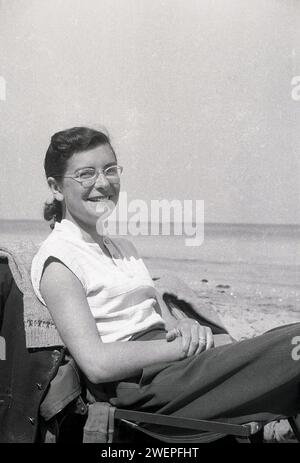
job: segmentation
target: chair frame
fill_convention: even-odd
[[[141,433],[159,442],[172,443],[210,443],[229,436],[233,438],[239,443],[263,442],[263,427],[268,422],[251,422],[243,424],[235,424],[219,421],[194,419],[155,413],[143,412],[132,410],[116,408],[114,415],[115,423],[121,423],[126,427],[130,429]],[[297,440],[300,442],[300,415],[289,417],[282,416],[282,419],[288,419]],[[88,407],[80,396],[76,401],[75,407],[73,407],[73,413],[83,415],[87,415]],[[178,431],[174,434],[169,430],[165,432],[155,429],[155,426],[160,427],[174,428]],[[131,442],[130,440],[122,441],[122,443],[127,442]],[[182,434],[177,432],[182,429]],[[192,433],[186,433],[189,429]],[[114,432],[114,438],[118,435]],[[151,426],[150,430],[147,426]]]
[[[219,421],[199,420],[166,415],[157,413],[154,414],[145,412],[140,412],[123,409],[116,409],[115,414],[115,419],[121,421],[134,429],[144,433],[151,437],[160,441],[172,443],[179,442],[193,442],[200,443],[204,442],[208,443],[228,436],[233,436],[242,442],[250,441],[250,436],[258,432],[263,426],[255,422],[240,425],[227,423]],[[141,423],[151,425],[172,427],[185,430],[198,431],[197,434],[172,436],[171,434],[165,435],[161,433],[152,431],[142,426]]]

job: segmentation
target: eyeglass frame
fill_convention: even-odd
[[[70,178],[76,181],[81,184],[84,188],[88,188],[94,185],[98,179],[100,174],[100,173],[105,176],[106,180],[111,183],[118,183],[112,181],[108,179],[105,173],[105,171],[113,167],[117,167],[119,170],[118,178],[119,178],[123,171],[123,166],[116,164],[117,165],[112,165],[107,167],[104,169],[97,169],[93,167],[85,167],[78,169],[78,174],[81,170],[88,169],[94,169],[95,171],[95,178],[93,178],[94,182],[90,185],[86,186],[83,185],[84,182],[89,182],[93,179],[81,180],[80,181],[78,177],[70,176],[60,176],[54,175],[54,177],[66,178]]]

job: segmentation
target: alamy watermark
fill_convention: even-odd
[[[292,351],[291,355],[293,360],[297,361],[300,360],[300,336],[294,336],[291,342],[292,345],[296,345],[295,346],[292,350]]]
[[[291,91],[291,96],[294,101],[300,101],[300,76],[294,76],[291,81],[291,86],[293,87]]]
[[[175,199],[170,201],[165,199],[161,200],[151,200],[149,203],[143,200],[137,199],[128,202],[127,193],[121,191],[117,207],[112,201],[101,201],[95,204],[96,211],[99,215],[96,228],[99,235],[110,234],[108,235],[135,236],[141,235],[146,236],[185,236],[185,246],[199,246],[203,243],[204,237],[204,200],[185,200],[181,201]]]
[[[2,360],[6,360],[6,343],[4,337],[0,336],[0,361]]]
[[[4,77],[2,76],[0,76],[0,101],[5,101],[6,99],[6,81]]]

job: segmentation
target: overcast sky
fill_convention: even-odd
[[[1,0],[0,5],[0,73],[2,85],[2,98],[0,93],[0,132],[1,169],[0,218],[13,219],[42,219],[42,203],[49,195],[43,172],[43,161],[50,137],[56,131],[76,125],[107,126],[124,170],[122,189],[128,192],[128,199],[200,199],[205,201],[205,220],[211,222],[269,223],[299,223],[300,171],[299,157],[300,139],[300,102],[292,99],[291,79],[300,74],[300,2],[294,0],[9,0]],[[6,94],[3,99],[4,78]]]

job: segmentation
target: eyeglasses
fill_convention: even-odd
[[[96,182],[100,174],[105,176],[108,181],[112,183],[119,183],[121,174],[123,170],[123,167],[118,165],[113,165],[103,169],[96,169],[92,167],[83,168],[75,172],[74,176],[62,176],[62,178],[71,178],[80,183],[83,187],[87,188],[93,186]]]

